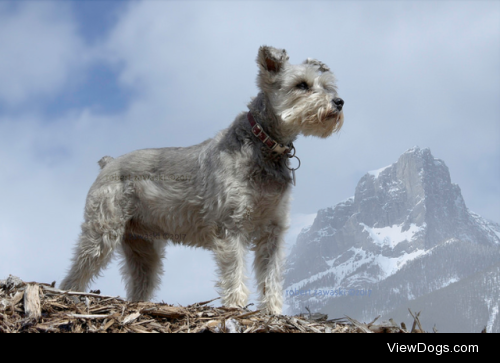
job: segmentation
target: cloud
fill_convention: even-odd
[[[0,48],[2,52],[0,59],[0,102],[11,107],[19,106],[24,103],[39,97],[45,98],[56,95],[69,82],[77,78],[82,66],[86,60],[82,55],[82,44],[76,33],[67,5],[63,3],[37,2],[20,2],[12,6],[0,6]]]

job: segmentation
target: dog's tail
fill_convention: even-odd
[[[114,158],[109,156],[105,156],[99,160],[98,163],[101,169],[102,170],[110,161],[114,160]]]

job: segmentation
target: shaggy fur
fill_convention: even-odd
[[[70,271],[60,287],[66,290],[85,291],[90,283],[109,262],[115,250],[120,249],[125,260],[121,271],[126,282],[128,298],[134,301],[150,299],[160,282],[165,244],[169,242],[212,250],[216,260],[220,279],[218,285],[225,306],[245,306],[249,292],[245,284],[245,255],[248,249],[255,252],[254,266],[260,295],[261,308],[270,313],[280,314],[282,307],[282,273],[284,234],[288,227],[291,180],[287,155],[276,155],[253,135],[245,111],[237,116],[234,122],[214,138],[192,147],[149,149],[139,150],[116,158],[104,157],[98,162],[102,170],[88,193],[82,230]],[[337,96],[334,77],[327,66],[317,60],[309,59],[298,65],[289,64],[286,50],[263,46],[259,50],[257,60],[259,71],[257,81],[261,91],[248,106],[254,118],[273,139],[285,145],[295,140],[299,134],[326,137],[339,130],[343,123],[342,100]]]

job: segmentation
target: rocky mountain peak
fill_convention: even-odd
[[[287,261],[285,285],[288,289],[300,289],[324,287],[364,288],[385,285],[392,286],[391,294],[396,294],[399,302],[431,292],[479,271],[500,258],[500,226],[484,219],[467,209],[458,185],[452,183],[449,170],[444,161],[434,158],[429,148],[413,147],[402,154],[396,162],[383,168],[366,173],[357,184],[354,196],[334,206],[319,211],[313,225],[300,233]],[[322,300],[295,297],[293,307],[322,306]],[[419,277],[421,281],[410,282],[412,274],[430,274]],[[380,304],[384,305],[387,299],[381,296]],[[404,276],[405,280],[401,282],[396,276]]]
[[[402,231],[408,230],[413,224],[420,228],[426,223],[431,236],[426,241],[426,246],[431,248],[436,236],[432,236],[439,231],[440,237],[453,237],[454,227],[443,222],[450,220],[466,223],[470,219],[458,185],[451,183],[449,169],[443,161],[433,157],[429,148],[421,149],[417,146],[408,150],[399,157],[398,161],[386,167],[365,174],[356,187],[354,199],[355,208],[359,213],[356,217],[359,222],[373,227],[380,228],[398,225],[402,225]],[[440,225],[437,230],[434,221],[439,221]]]

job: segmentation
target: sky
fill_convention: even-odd
[[[403,152],[414,146],[429,147],[434,157],[444,160],[471,210],[488,219],[500,222],[500,3],[496,1],[294,1],[155,1],[0,1],[0,11],[0,247],[0,279],[14,274],[26,281],[60,282],[65,276],[80,229],[86,195],[98,173],[97,161],[106,154],[115,157],[138,149],[198,144],[228,126],[258,92],[256,83],[257,67],[255,60],[259,46],[268,45],[286,49],[292,63],[300,63],[310,56],[327,64],[337,77],[339,95],[344,101],[344,125],[341,132],[326,139],[300,136],[294,144],[302,163],[293,192],[292,224],[286,238],[288,249],[302,228],[311,224],[318,210],[330,207],[353,195],[357,182],[367,172],[394,163]],[[189,304],[217,297],[215,266],[210,252],[169,246],[161,288],[154,299],[174,304]],[[91,287],[109,295],[125,296],[116,260]]]

